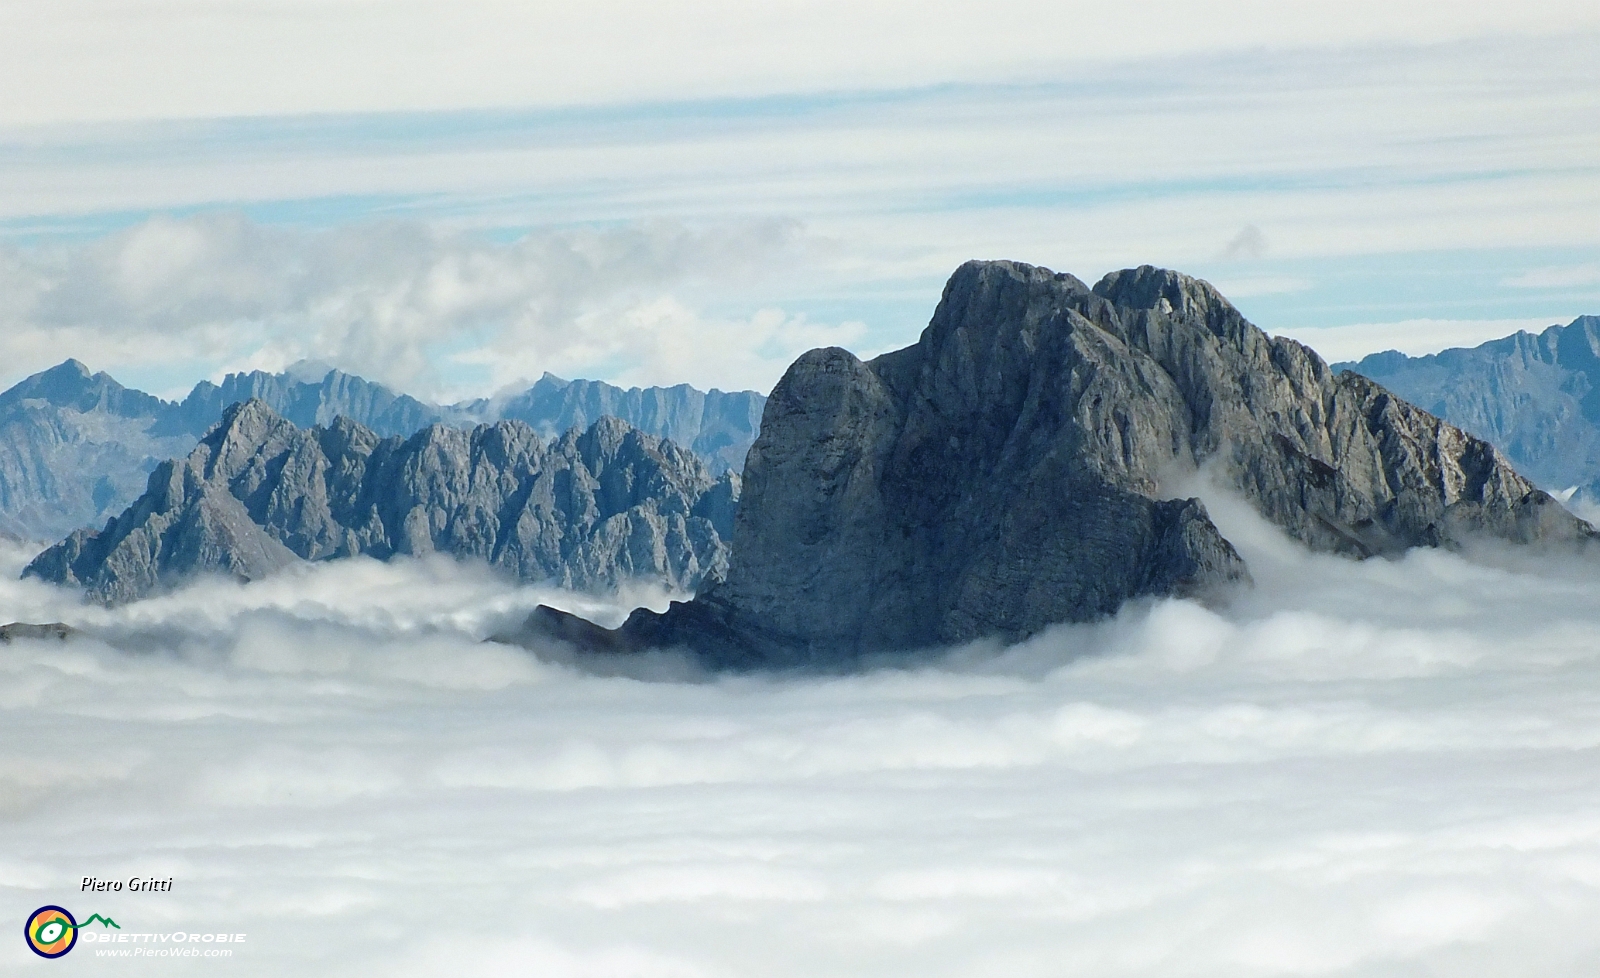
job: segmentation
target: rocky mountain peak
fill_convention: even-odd
[[[1005,261],[969,261],[960,266],[948,281],[922,341],[931,346],[940,346],[946,335],[959,328],[985,328],[1006,319],[1031,322],[1040,322],[1061,310],[1065,297],[1090,295],[1089,287],[1074,276],[1019,262]]]
[[[1600,316],[1581,316],[1565,327],[1553,327],[1545,332],[1557,334],[1556,347],[1557,360],[1565,365],[1582,369],[1593,365],[1600,360]]]
[[[757,392],[702,392],[689,387],[623,389],[595,381],[565,381],[550,374],[519,394],[447,405],[429,404],[325,364],[299,363],[279,375],[258,371],[228,374],[219,385],[203,380],[178,404],[127,388],[73,360],[28,378],[0,395],[0,531],[29,539],[57,538],[79,526],[102,523],[136,499],[159,460],[185,455],[216,425],[228,406],[258,398],[298,428],[322,427],[326,439],[343,418],[356,420],[372,435],[406,437],[435,422],[463,429],[498,420],[522,422],[544,439],[587,428],[604,415],[617,417],[695,452],[717,472],[739,469],[758,426],[764,397]]]
[[[40,376],[53,381],[62,381],[74,378],[81,380],[86,380],[91,377],[92,371],[80,361],[74,358],[69,358],[60,364],[43,372]]]
[[[841,348],[811,351],[794,362],[770,397],[745,469],[745,493],[735,522],[733,558],[722,583],[660,615],[640,610],[613,636],[560,625],[563,636],[588,635],[604,648],[687,645],[715,663],[733,665],[835,663],[869,653],[945,645],[990,635],[1017,640],[1056,622],[1087,620],[1115,612],[1130,597],[1214,594],[1249,578],[1244,563],[1197,500],[1165,498],[1163,474],[1207,466],[1271,521],[1312,548],[1365,557],[1421,545],[1454,545],[1476,533],[1508,540],[1588,541],[1596,534],[1511,469],[1493,448],[1351,373],[1336,377],[1313,352],[1293,341],[1271,339],[1246,321],[1215,289],[1198,279],[1149,266],[1112,273],[1091,290],[1075,277],[1020,263],[975,261],[955,271],[919,343],[864,363]]]
[[[276,413],[265,401],[255,398],[228,407],[219,421],[201,440],[190,456],[190,461],[199,463],[205,479],[233,480],[264,451],[282,446],[300,435],[299,429]]]
[[[713,480],[698,457],[611,418],[550,444],[521,421],[503,421],[469,430],[435,424],[407,438],[383,438],[347,418],[325,427],[299,428],[258,399],[233,405],[186,459],[164,462],[152,473],[145,494],[100,530],[80,530],[34,559],[26,573],[60,583],[81,585],[96,600],[115,603],[142,597],[195,574],[220,573],[249,581],[292,562],[366,554],[378,558],[440,552],[483,561],[522,578],[581,588],[607,588],[638,577],[686,591],[724,573],[738,477]],[[591,470],[578,444],[598,446],[592,455],[605,463]]]
[[[1172,315],[1208,318],[1216,312],[1236,312],[1232,304],[1207,282],[1180,272],[1148,265],[1107,273],[1093,288],[1094,293],[1107,299],[1120,308],[1136,310],[1157,309]]]
[[[60,364],[29,377],[0,395],[0,409],[29,400],[42,401],[50,405],[79,412],[103,411],[117,417],[153,417],[169,406],[164,401],[142,392],[125,388],[104,372],[95,373],[77,359],[68,359]]]
[[[1094,293],[1106,299],[1123,313],[1125,320],[1129,311],[1140,312],[1157,319],[1170,319],[1205,325],[1208,331],[1251,356],[1257,356],[1271,339],[1247,322],[1234,306],[1209,282],[1175,271],[1146,265],[1107,274],[1094,286]],[[1321,358],[1312,353],[1312,357],[1320,364]]]

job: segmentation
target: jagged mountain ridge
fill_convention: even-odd
[[[200,383],[180,402],[170,402],[121,385],[106,373],[94,373],[74,359],[23,380],[0,395],[0,532],[28,539],[58,539],[79,527],[101,524],[127,507],[143,490],[148,477],[161,461],[187,454],[230,405],[258,397],[286,419],[302,427],[327,425],[340,416],[351,418],[381,436],[405,436],[437,422],[466,428],[503,419],[524,421],[549,438],[610,415],[702,454],[714,473],[742,469],[744,454],[755,435],[765,397],[757,392],[702,392],[683,384],[669,388],[622,389],[598,381],[566,381],[548,374],[528,389],[510,397],[438,406],[338,370],[270,374],[258,371],[228,375],[221,384]]]
[[[326,427],[300,428],[257,399],[234,405],[186,458],[164,462],[151,474],[146,493],[101,530],[78,530],[34,559],[25,574],[86,589],[92,599],[112,603],[138,599],[200,573],[221,573],[245,580],[260,578],[294,561],[439,552],[484,561],[524,579],[587,589],[614,586],[627,579],[648,578],[678,589],[693,590],[708,575],[722,574],[741,482],[734,472],[715,477],[696,455],[609,417],[548,442],[524,422],[506,420],[468,430],[436,423],[406,438],[383,437],[342,416]]]
[[[165,426],[175,406],[147,394],[124,387],[104,373],[92,374],[79,362],[72,360],[28,378],[0,395],[0,533],[31,540],[58,538],[77,527],[101,521],[122,509],[142,491],[150,474],[163,459],[184,454],[192,448],[198,434]]]
[[[1394,351],[1372,354],[1359,361],[1334,365],[1364,375],[1458,426],[1497,445],[1522,472],[1549,491],[1575,488],[1592,502],[1600,502],[1600,317],[1582,316],[1565,326],[1552,326],[1535,335],[1524,331],[1471,348],[1455,348],[1416,358]]]
[[[685,446],[707,460],[714,472],[742,470],[746,453],[757,435],[766,397],[754,391],[729,392],[713,389],[704,393],[686,384],[664,387],[624,389],[598,381],[567,381],[548,373],[525,391],[501,402],[488,402],[483,410],[495,418],[521,420],[550,436],[575,427],[586,427],[604,416],[615,416],[642,430]],[[451,407],[467,418],[478,410],[476,402]]]
[[[1477,533],[1513,541],[1590,541],[1596,533],[1513,470],[1493,446],[1437,419],[1356,373],[1334,374],[1311,349],[1255,328],[1208,283],[1149,266],[1108,274],[1093,289],[1071,276],[1013,262],[970,262],[955,272],[918,343],[864,363],[842,348],[811,351],[796,361],[773,391],[747,462],[744,493],[727,577],[660,615],[641,608],[613,633],[547,608],[530,618],[529,629],[600,651],[684,645],[717,666],[851,663],[861,655],[947,645],[987,636],[1018,640],[1054,623],[1095,619],[1140,596],[1215,593],[1245,579],[1249,571],[1196,499],[1166,499],[1163,478],[1204,465],[1252,502],[1261,514],[1312,548],[1363,557],[1423,545],[1453,545]]]

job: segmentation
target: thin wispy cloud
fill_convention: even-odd
[[[1256,226],[1280,250],[1290,246],[1263,211],[1251,211],[1238,194],[1405,188],[1464,181],[1501,189],[1533,174],[1574,175],[1591,165],[1571,136],[1590,116],[1593,42],[1580,38],[1478,42],[1439,47],[1138,59],[1109,72],[1071,71],[1025,84],[958,85],[670,102],[657,99],[619,105],[546,110],[245,119],[10,130],[0,141],[1,215],[28,216],[261,201],[304,202],[345,193],[348,207],[463,207],[494,221],[540,214],[594,220],[640,215],[645,208],[747,208],[760,199],[772,213],[830,204],[869,214],[887,209],[1105,204],[1131,198],[1218,195],[1235,198],[1234,216],[1207,229],[1206,257],[1244,224]],[[1516,154],[1517,172],[1505,172],[1506,155]],[[1375,87],[1392,95],[1374,103]]]
[[[1600,286],[1600,262],[1536,269],[1507,278],[1504,284],[1514,288],[1533,289],[1552,289]]]
[[[1224,261],[1247,259],[1260,259],[1266,255],[1268,248],[1266,237],[1259,227],[1252,224],[1246,225],[1225,244],[1217,256]]]
[[[90,119],[147,119],[602,103],[967,82],[1037,80],[1076,65],[1098,70],[1130,60],[1204,53],[1448,42],[1512,32],[1519,36],[1568,36],[1600,29],[1592,4],[1563,0],[1524,5],[1510,23],[1500,7],[1426,1],[1398,5],[1370,0],[1306,0],[1289,8],[1241,0],[1198,7],[1181,1],[950,0],[933,8],[906,0],[818,0],[752,5],[696,0],[666,6],[633,0],[605,0],[555,7],[490,0],[421,0],[400,4],[353,0],[291,0],[267,6],[221,2],[180,3],[70,0],[51,4],[9,3],[0,44],[0,88],[7,92],[0,123],[44,123]]]
[[[645,261],[634,302],[593,301],[559,338],[574,356],[539,341],[499,347],[456,331],[430,354],[447,374],[437,385],[480,392],[509,372],[589,373],[606,380],[762,386],[777,375],[764,361],[789,348],[762,324],[871,352],[908,344],[926,322],[946,274],[969,257],[1015,257],[1093,278],[1111,269],[1152,262],[1233,284],[1247,314],[1269,329],[1433,319],[1495,321],[1536,314],[1564,320],[1585,311],[1569,283],[1600,254],[1599,189],[1581,133],[1599,110],[1593,39],[1581,32],[1566,37],[1512,36],[1438,44],[1146,55],[1095,69],[1065,65],[1030,80],[556,108],[60,125],[0,134],[0,232],[21,247],[20,268],[38,265],[33,253],[77,246],[89,255],[126,239],[152,217],[240,212],[268,235],[288,226],[373,237],[352,227],[398,222],[422,237],[481,234],[496,241],[541,240],[648,225],[805,228],[802,249],[749,251],[761,275],[719,274],[708,256],[705,289],[665,284]],[[159,381],[164,391],[239,365],[274,366],[300,355],[348,357],[340,365],[389,380],[421,376],[420,339],[381,317],[411,314],[358,249],[332,255],[308,235],[290,235],[299,257],[266,260],[259,273],[304,280],[295,263],[349,283],[348,295],[391,296],[386,312],[339,300],[318,308],[317,316],[374,317],[384,346],[370,349],[319,326],[292,342],[265,339],[247,312],[233,336],[204,337],[206,309],[176,327],[191,358]],[[97,341],[118,358],[176,347],[117,340],[110,317],[94,336],[64,329],[12,362],[14,370],[71,355],[97,363]],[[678,328],[730,362],[671,379],[630,347]],[[462,310],[484,335],[518,336],[519,309],[487,299]],[[532,307],[560,308],[578,285],[550,280],[520,293]],[[493,378],[466,368],[489,361],[507,368]],[[175,287],[176,296],[217,289],[203,282]],[[1568,269],[1519,277],[1506,269]],[[650,330],[623,328],[655,316]]]

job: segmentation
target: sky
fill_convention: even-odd
[[[172,946],[91,941],[109,930],[86,928],[61,973],[620,978],[1024,978],[1079,974],[1116,978],[1591,976],[1600,962],[1600,646],[1600,574],[1560,554],[1423,550],[1364,562],[1308,553],[1236,501],[1209,495],[1209,510],[1250,563],[1257,585],[1215,608],[1177,600],[1133,604],[1109,622],[1055,628],[1010,649],[980,643],[905,664],[840,675],[705,675],[669,658],[618,667],[480,641],[547,598],[611,622],[633,602],[602,604],[516,585],[447,560],[319,563],[246,585],[216,580],[114,610],[83,606],[68,592],[16,575],[29,553],[0,542],[0,605],[31,621],[62,619],[93,634],[77,641],[0,643],[0,837],[27,842],[0,849],[0,915],[15,922],[45,903],[112,918],[124,934],[244,933],[232,959],[95,959],[95,951]],[[81,893],[81,877],[174,879],[170,893]],[[35,961],[19,939],[0,941],[0,970],[21,974]]]
[[[952,269],[969,258],[1012,258],[1095,279],[1113,269],[1150,262],[1210,279],[1262,328],[1303,339],[1333,361],[1392,347],[1417,354],[1600,313],[1600,12],[1592,3],[1342,3],[724,2],[542,4],[496,0],[0,0],[0,385],[71,356],[152,392],[174,397],[200,379],[314,358],[430,398],[483,395],[551,372],[618,382],[768,390],[797,353],[824,344],[870,355],[914,342]]]

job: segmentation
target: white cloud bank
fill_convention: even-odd
[[[802,250],[803,240],[792,222],[751,219],[694,227],[679,222],[645,221],[607,228],[532,232],[508,243],[419,223],[366,223],[325,231],[272,227],[236,215],[215,213],[189,218],[156,217],[89,243],[33,249],[0,246],[0,356],[14,379],[72,355],[101,368],[181,365],[205,374],[244,368],[279,369],[303,357],[324,360],[420,394],[438,393],[442,375],[466,365],[480,374],[474,395],[551,371],[564,376],[600,377],[620,383],[768,389],[797,354],[814,346],[854,339],[859,327],[817,324],[772,308],[740,320],[704,315],[677,293],[713,285],[731,292]]]
[[[660,976],[1207,976],[1584,975],[1600,957],[1593,921],[1600,912],[1600,570],[1543,555],[1503,555],[1485,564],[1430,550],[1393,562],[1310,557],[1221,500],[1212,510],[1251,561],[1259,586],[1224,611],[1174,601],[1134,608],[1105,625],[1061,628],[1012,649],[960,649],[939,665],[830,678],[752,676],[683,683],[591,676],[477,639],[540,597],[450,563],[328,565],[245,587],[217,583],[111,612],[80,608],[58,590],[11,579],[24,554],[7,555],[0,605],[11,618],[64,618],[122,636],[123,652],[92,642],[0,645],[0,827],[15,844],[0,855],[0,904],[14,921],[46,902],[111,916],[129,930],[246,931],[229,974]],[[76,894],[84,877],[173,876],[171,894]],[[213,973],[218,961],[118,962],[129,973]],[[18,971],[30,956],[20,942],[2,944],[0,967]]]

